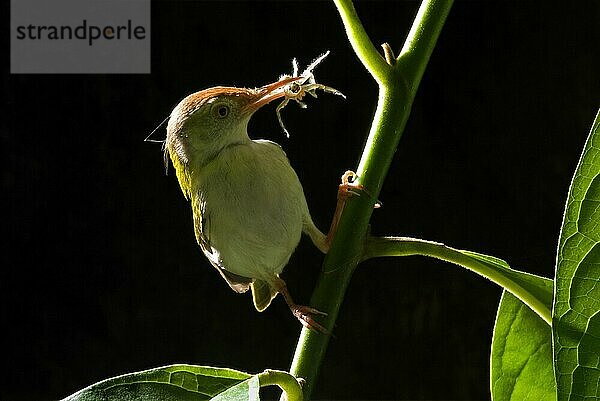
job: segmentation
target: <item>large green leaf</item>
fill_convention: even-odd
[[[493,401],[556,401],[556,388],[552,363],[552,336],[550,326],[520,300],[505,290],[502,296],[497,315],[492,344],[490,384]],[[538,278],[540,286],[546,286],[550,292],[554,283],[548,279]]]
[[[585,400],[600,400],[600,110],[593,125],[571,185],[566,208],[559,244],[557,262],[553,320],[553,332],[555,367],[556,372],[558,401]]]
[[[115,377],[100,382],[86,388],[66,398],[62,401],[200,401],[206,400],[223,401],[259,401],[259,380],[257,376],[229,369],[184,365],[171,365]]]

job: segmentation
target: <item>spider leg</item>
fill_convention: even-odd
[[[316,94],[316,90],[318,89],[323,91],[327,93],[329,93],[343,97],[345,100],[346,96],[344,94],[337,90],[331,87],[325,85],[319,84],[312,84],[308,85],[304,85],[303,90],[304,88],[304,91],[309,93],[315,97],[317,97]]]
[[[276,110],[277,117],[280,125],[284,132],[287,138],[290,136],[283,122],[281,115],[281,110],[288,104],[289,100],[290,99],[286,97],[277,107]]]
[[[304,71],[302,75],[312,74],[312,70],[320,63],[329,55],[330,51],[328,49],[328,51],[316,58]]]
[[[317,88],[311,88],[313,89],[304,90],[308,93],[313,97],[316,98],[318,97],[316,91]]]
[[[346,96],[341,92],[333,88],[326,86],[323,85],[320,89],[327,93],[330,93],[335,95],[340,96],[345,99],[346,99]]]
[[[292,100],[296,101],[301,108],[306,109],[307,107],[306,103],[303,102],[298,99],[295,98]]]
[[[327,93],[333,94],[339,96],[340,96],[345,99],[346,99],[346,96],[341,92],[331,87],[319,84],[319,88],[317,89],[320,89]]]
[[[299,70],[297,59],[295,58],[294,57],[292,61],[293,69],[293,77],[298,77],[298,68]]]

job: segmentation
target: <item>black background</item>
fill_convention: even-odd
[[[317,80],[344,91],[348,101],[327,94],[309,100],[308,111],[291,104],[283,113],[291,138],[284,138],[271,105],[258,112],[250,124],[250,136],[274,140],[284,147],[302,182],[315,223],[326,231],[333,211],[338,180],[343,171],[356,167],[375,106],[377,88],[351,50],[333,4],[326,2],[157,2],[152,9],[152,75],[8,75],[8,57],[4,62],[1,127],[3,228],[1,280],[4,372],[0,392],[2,400],[49,400],[61,398],[93,382],[119,374],[177,362],[225,366],[256,373],[266,368],[288,369],[300,326],[279,297],[266,312],[257,314],[248,295],[235,295],[203,258],[194,240],[190,211],[173,173],[165,177],[160,146],[142,141],[183,96],[213,85],[260,86],[291,70],[291,58],[298,57],[302,67],[328,48],[332,53],[316,71]],[[498,256],[520,269],[550,277],[569,183],[600,100],[599,6],[598,2],[522,3],[459,2],[454,5],[425,74],[407,126],[380,197],[385,206],[372,217],[372,233],[410,235]],[[348,290],[315,392],[315,399],[488,399],[489,349],[500,288],[456,266],[421,258],[373,260],[359,267]],[[399,49],[418,7],[416,2],[359,2],[356,7],[375,44],[387,41]],[[307,303],[323,257],[305,238],[283,273],[296,300]]]

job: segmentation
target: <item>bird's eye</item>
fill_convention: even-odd
[[[230,112],[230,108],[226,105],[217,105],[216,110],[216,114],[219,118],[223,118],[227,117]]]

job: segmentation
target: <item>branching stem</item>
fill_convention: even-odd
[[[348,39],[353,49],[363,64],[375,80],[381,85],[386,83],[390,77],[392,67],[387,63],[369,38],[360,20],[351,0],[333,0],[336,6],[340,15],[345,28]]]
[[[366,233],[371,214],[410,113],[416,90],[452,4],[452,0],[423,0],[409,37],[410,45],[406,45],[395,66],[388,63],[370,40],[350,0],[334,0],[343,22],[350,42],[357,56],[378,84],[379,90],[377,108],[365,147],[358,167],[356,183],[362,185],[371,196],[356,196],[348,199],[341,216],[329,251],[325,258],[320,276],[313,293],[310,305],[329,314],[321,323],[327,330],[332,331],[349,282],[356,265],[362,260]],[[306,380],[303,390],[305,400],[310,399],[328,343],[329,336],[303,329],[299,339],[290,372],[295,376]]]

